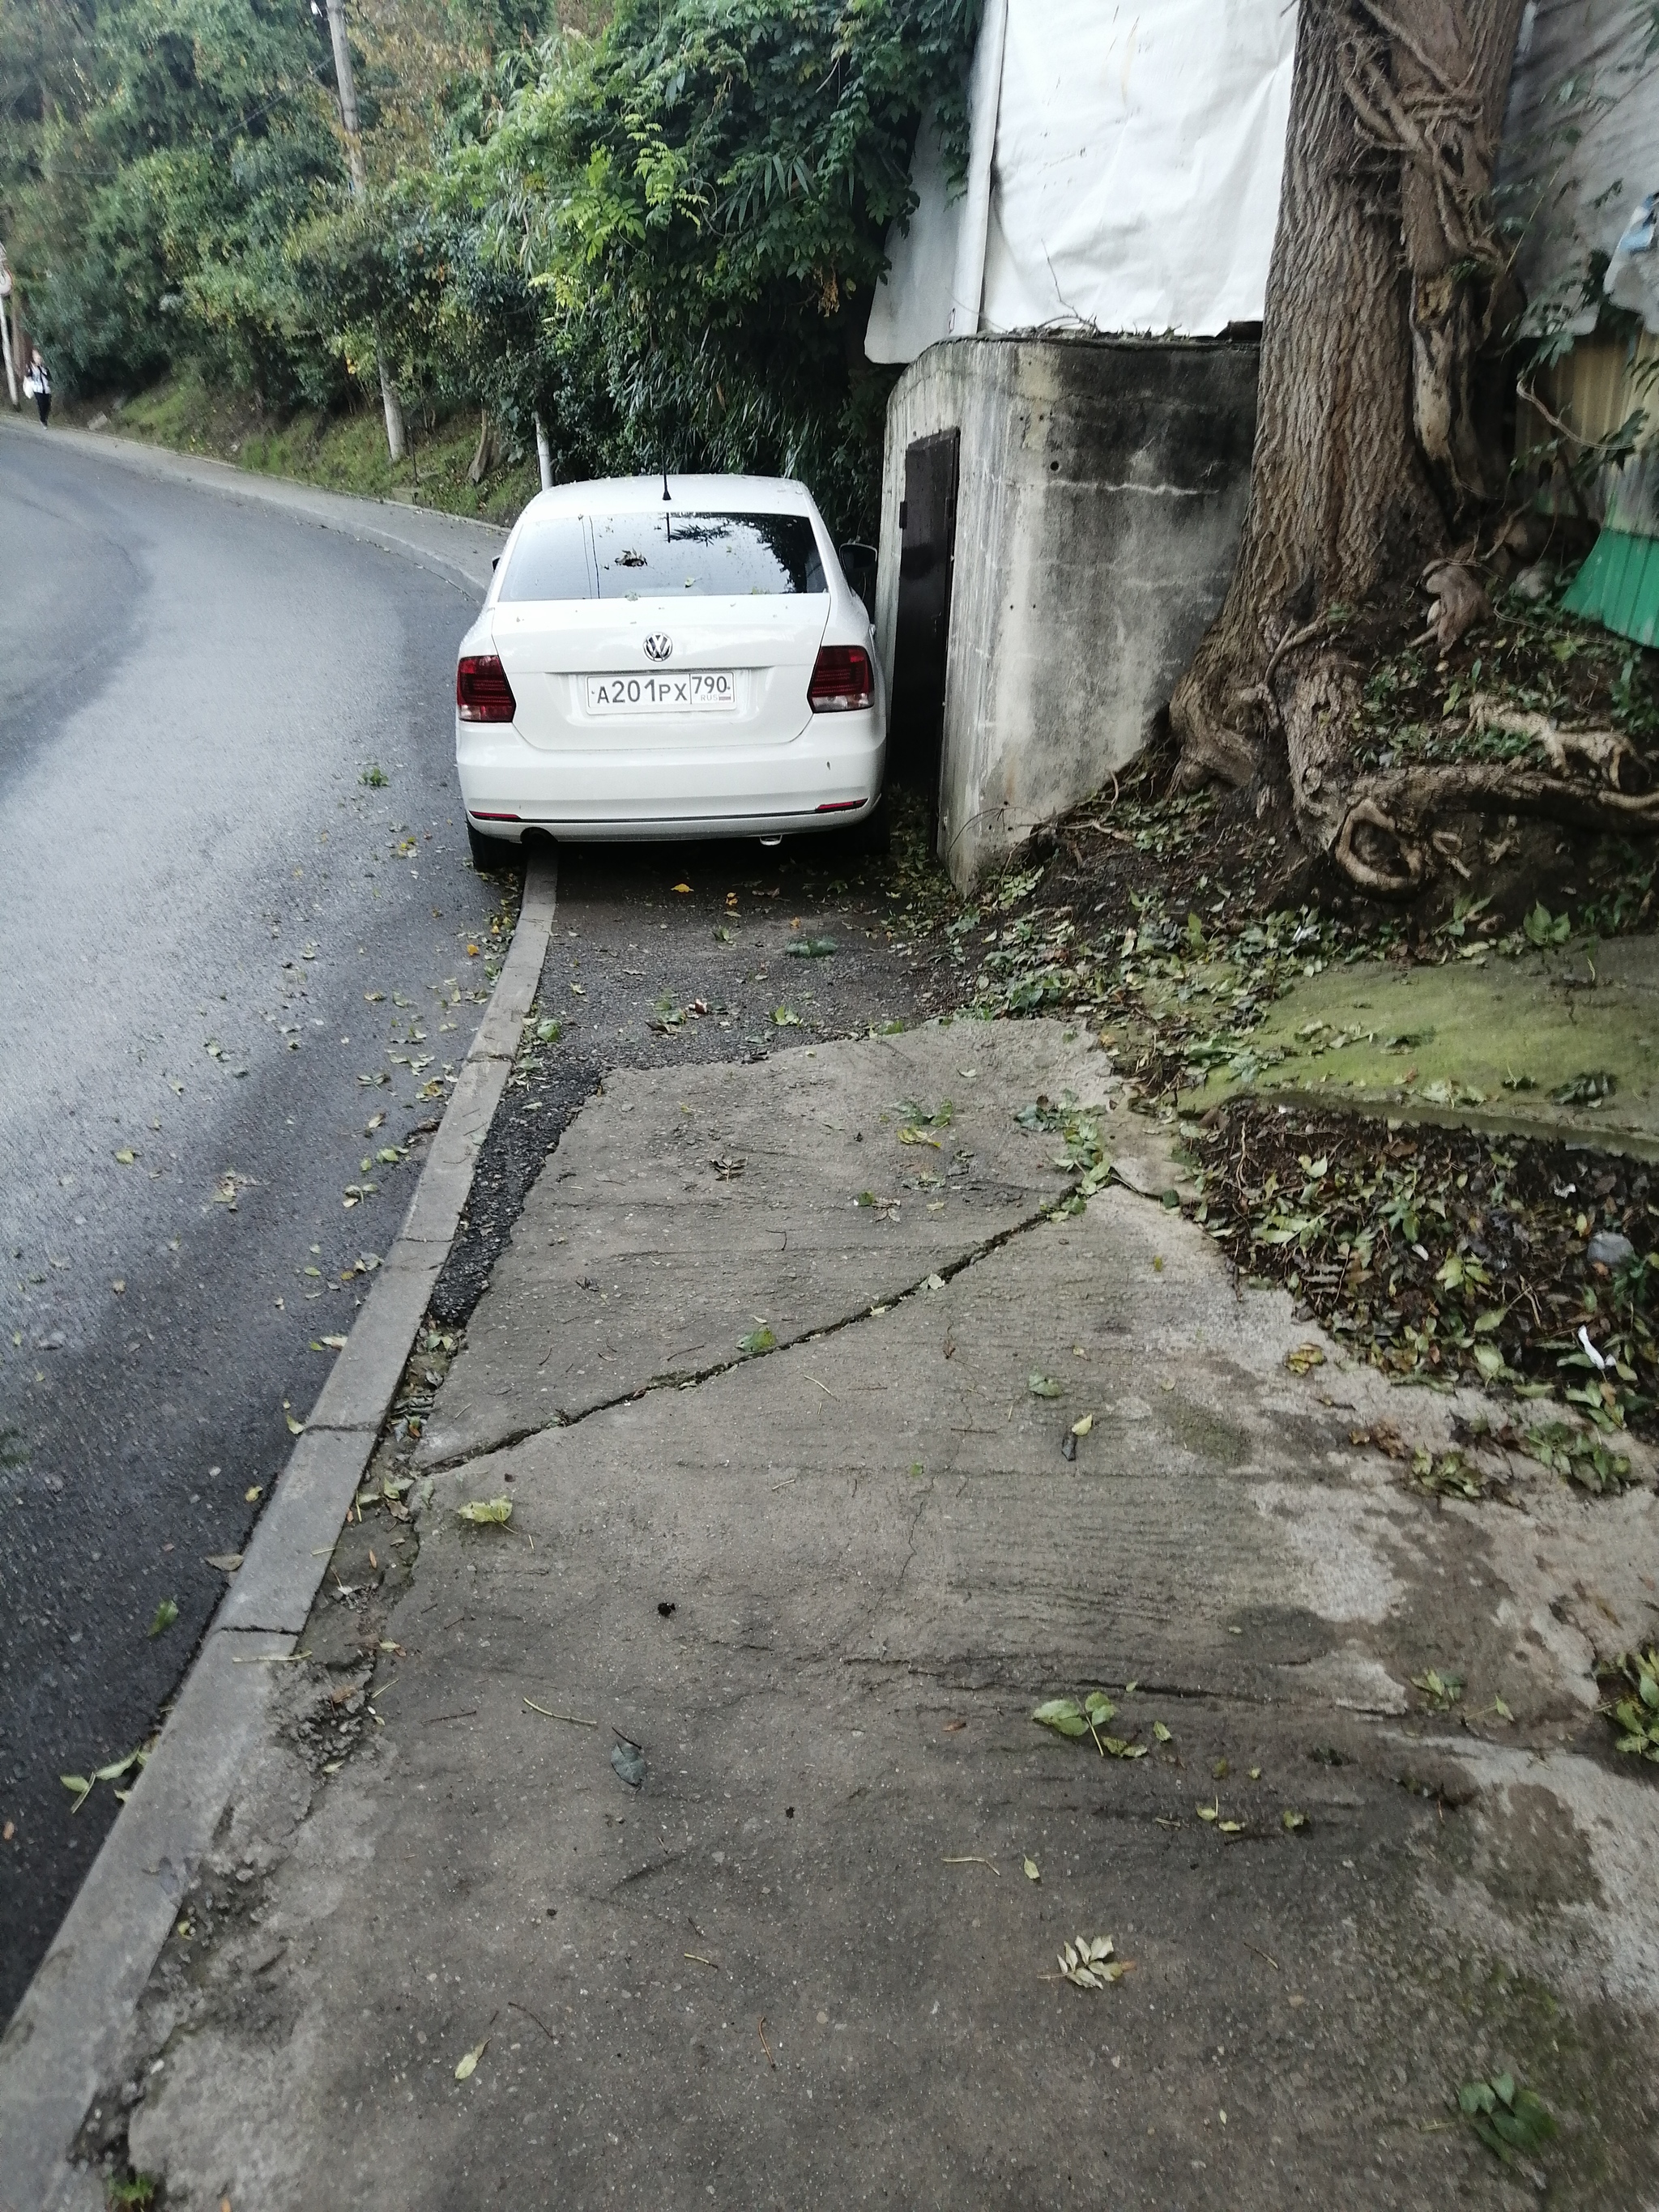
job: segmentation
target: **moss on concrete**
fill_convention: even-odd
[[[1249,1066],[1231,1077],[1217,1069],[1206,1083],[1184,1091],[1182,1109],[1200,1112],[1246,1089],[1264,1098],[1380,1112],[1395,1117],[1528,1134],[1582,1137],[1612,1148],[1659,1153],[1659,943],[1644,936],[1600,945],[1592,940],[1509,958],[1486,951],[1435,967],[1382,961],[1332,967],[1294,981],[1249,1038]],[[1581,1078],[1612,1076],[1612,1094],[1594,1099]]]

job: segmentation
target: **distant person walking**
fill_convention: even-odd
[[[24,391],[35,398],[40,422],[44,426],[48,425],[52,402],[52,389],[48,371],[40,352],[37,348],[33,350],[30,362],[24,380]]]

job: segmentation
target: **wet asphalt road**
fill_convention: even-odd
[[[407,560],[270,511],[54,446],[51,434],[0,438],[0,2021],[19,1998],[118,1809],[112,1784],[100,1783],[79,1809],[58,1778],[121,1759],[156,1727],[226,1583],[209,1559],[240,1551],[302,1418],[367,1288],[358,1265],[388,1249],[444,1101],[438,1077],[468,1046],[518,886],[471,871],[453,774],[452,659],[472,608],[466,592]],[[467,1215],[433,1305],[445,1328],[463,1326],[542,1164],[610,1066],[745,1057],[913,1019],[951,1000],[951,981],[906,925],[918,860],[913,836],[907,873],[826,835],[765,852],[754,842],[562,849],[558,910],[538,1010],[561,1033],[526,1055],[481,1152]],[[801,960],[789,948],[828,936],[834,956]],[[412,1133],[410,1157],[388,1166],[372,1156]],[[179,1618],[149,1636],[164,1600]]]
[[[290,1441],[284,1404],[303,1417],[334,1355],[312,1345],[348,1330],[367,1279],[350,1269],[391,1243],[420,1162],[361,1163],[442,1110],[422,1090],[465,1053],[486,988],[500,890],[470,869],[453,773],[452,656],[474,605],[461,588],[403,558],[242,501],[140,477],[39,434],[0,436],[0,2021],[20,1996],[118,1808],[105,1784],[78,1810],[58,1778],[123,1758],[154,1729],[226,1583],[206,1558],[240,1551]],[[164,1601],[178,1606],[173,1625],[148,1634]],[[348,1208],[348,1185],[379,1187]]]

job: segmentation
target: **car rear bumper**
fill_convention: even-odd
[[[780,836],[830,830],[865,818],[881,793],[885,745],[877,714],[821,715],[800,738],[785,746],[684,744],[625,753],[547,750],[530,746],[508,726],[457,725],[457,769],[468,817],[484,835],[518,843],[529,830],[578,841],[692,838],[732,835]]]

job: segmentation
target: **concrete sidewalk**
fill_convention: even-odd
[[[1509,1505],[1436,1505],[1363,1442],[1381,1420],[1435,1448],[1477,1400],[1391,1390],[1296,1320],[1284,1297],[1235,1286],[1206,1237],[1162,1199],[1176,1172],[1098,1054],[1054,1024],[956,1024],[744,1063],[615,1075],[553,1152],[449,1372],[431,1342],[410,1378],[431,1399],[404,1502],[364,1505],[343,1537],[294,1666],[275,1667],[270,1723],[149,1987],[134,2045],[88,2122],[79,2203],[99,2204],[105,2154],[165,2179],[167,2206],[265,2212],[483,2204],[1329,2206],[1521,2205],[1537,2193],[1454,2116],[1457,2086],[1510,2067],[1551,2106],[1562,2133],[1541,2156],[1555,2203],[1627,2210],[1659,2203],[1650,2063],[1659,1968],[1659,1796],[1595,1714],[1595,1657],[1655,1634],[1653,1491],[1589,1501],[1516,1458]],[[1115,1706],[1096,1745],[1034,1725],[1036,1705],[1103,1687]],[[1062,1942],[1109,1936],[1128,1972],[1096,1990],[1059,1978]],[[1125,1179],[1073,1206],[1089,1138],[1064,1102],[1081,1102]],[[1438,1715],[1412,1684],[1431,1668],[1464,1678],[1461,1704]],[[511,1520],[476,1524],[457,1509],[501,1499]]]

